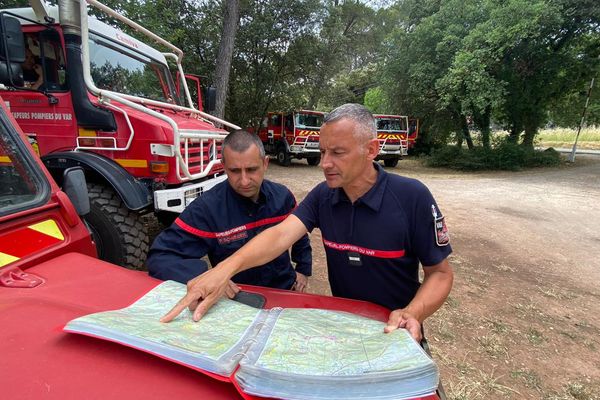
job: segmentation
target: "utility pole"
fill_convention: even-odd
[[[569,162],[575,162],[575,157],[577,146],[578,139],[583,125],[590,98],[595,79],[595,77],[591,80],[587,95],[587,97],[578,128],[575,140],[573,145],[572,150],[568,159]]]

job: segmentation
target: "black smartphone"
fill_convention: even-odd
[[[245,291],[239,291],[233,299],[233,300],[250,306],[256,308],[262,309],[266,301],[265,297],[262,295],[257,293],[253,293]]]

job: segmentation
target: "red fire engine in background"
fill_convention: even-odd
[[[148,248],[148,235],[141,216],[153,210],[161,220],[169,221],[195,198],[225,179],[220,162],[220,146],[227,132],[214,126],[218,124],[235,129],[239,127],[202,112],[204,103],[214,103],[214,88],[203,95],[196,77],[193,100],[181,67],[182,51],[156,35],[94,0],[62,1],[50,8],[41,1],[31,1],[32,7],[0,11],[0,93],[20,126],[58,183],[62,185],[64,171],[73,166],[83,167],[92,208],[85,218],[101,258],[128,267],[142,267]],[[164,46],[169,52],[163,53],[116,28],[87,15],[87,3]],[[176,85],[167,61],[177,66]],[[34,81],[42,74],[43,85],[39,86]]]
[[[388,115],[374,114],[377,126],[377,135],[380,146],[379,156],[375,160],[383,160],[386,167],[395,167],[398,163],[401,157],[408,154],[409,142],[409,124],[408,117],[397,115]]]
[[[301,159],[306,159],[309,165],[317,165],[320,160],[319,140],[320,126],[322,125],[325,114],[324,112],[309,110],[301,110],[290,112],[269,112],[263,121],[258,133],[260,138],[264,145],[266,153],[275,156],[280,164],[286,166],[290,165],[292,158]]]
[[[419,119],[415,118],[410,118],[409,116],[408,123],[408,148],[409,150],[414,148],[416,141],[418,137],[420,124]]]

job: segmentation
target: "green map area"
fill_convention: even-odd
[[[383,333],[384,323],[347,313],[315,309],[284,309],[278,319],[266,345],[255,364],[256,367],[293,374],[323,376],[345,376],[388,371],[405,371],[432,363],[431,361],[405,330],[401,329],[388,334]]]
[[[83,323],[99,326],[108,331],[118,331],[137,339],[141,339],[174,347],[185,352],[196,353],[216,361],[239,341],[256,317],[260,310],[226,299],[220,301],[198,322],[194,322],[190,311],[186,310],[171,323],[160,323],[158,319],[168,312],[178,300],[186,294],[186,286],[172,281],[167,281],[158,286],[132,305],[123,309],[93,314],[77,319],[78,323]]]

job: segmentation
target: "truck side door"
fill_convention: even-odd
[[[79,217],[74,207],[64,192],[60,191],[37,156],[5,106],[4,101],[0,99],[0,277],[13,276],[9,280],[15,280],[15,271],[26,269],[30,266],[68,252],[78,252],[92,256],[96,254],[89,232]]]

